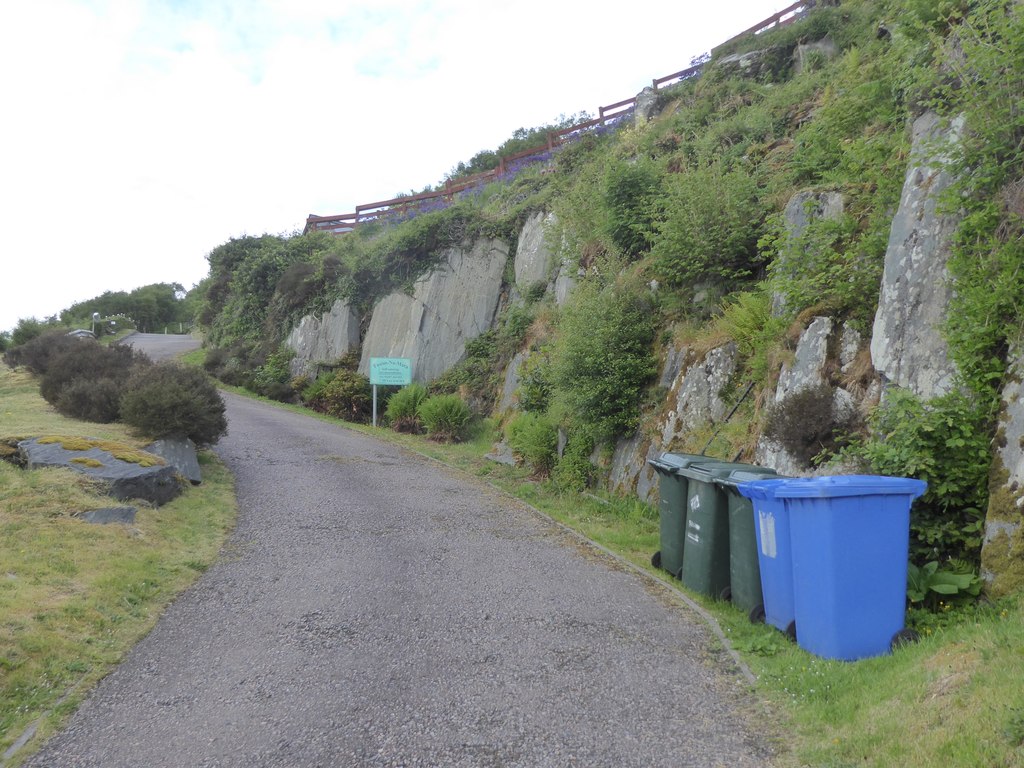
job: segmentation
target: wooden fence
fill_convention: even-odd
[[[636,96],[598,108],[598,117],[546,135],[546,142],[499,159],[497,168],[446,182],[443,188],[418,194],[358,205],[352,213],[323,216],[309,214],[303,231],[326,231],[336,235],[353,231],[357,226],[384,218],[414,213],[427,201],[436,200],[451,202],[458,193],[477,187],[504,176],[517,161],[538,157],[565,143],[572,136],[626,116],[636,107]],[[817,0],[803,0],[796,2],[712,49],[712,54],[739,39],[762,33],[798,20],[815,6]],[[699,64],[680,71],[651,81],[653,90],[674,85],[700,76],[704,64]]]

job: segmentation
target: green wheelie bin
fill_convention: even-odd
[[[732,469],[726,476],[716,477],[715,481],[724,491],[726,495],[729,532],[729,566],[731,599],[734,605],[747,613],[751,621],[756,623],[764,621],[765,612],[760,573],[755,517],[752,501],[741,494],[737,486],[743,483],[779,477],[773,469],[759,467],[747,467]]]
[[[731,473],[739,469],[757,469],[753,465],[715,460],[707,460],[678,469],[688,480],[682,582],[688,588],[716,599],[730,599],[731,593],[729,525],[728,502],[724,490],[717,484],[718,480],[728,478]]]
[[[648,460],[649,465],[659,474],[659,486],[660,548],[652,558],[652,564],[663,569],[676,578],[680,578],[683,565],[684,540],[686,527],[686,511],[688,480],[686,476],[680,473],[681,469],[699,461],[711,461],[707,456],[665,452],[655,459]]]

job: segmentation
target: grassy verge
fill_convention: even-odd
[[[66,469],[25,471],[0,460],[0,756],[29,728],[36,727],[37,738],[2,765],[15,765],[74,710],[87,692],[154,624],[166,605],[212,563],[235,518],[232,478],[211,453],[200,453],[205,481],[160,509],[140,509],[135,525],[89,525],[71,516],[77,511],[111,505],[108,497],[98,496],[83,476]],[[122,426],[80,422],[60,416],[39,397],[36,383],[29,375],[2,368],[0,375],[0,438],[55,433],[88,436],[139,444]]]
[[[758,678],[754,693],[767,703],[775,720],[765,724],[766,733],[787,735],[777,738],[778,766],[826,768],[918,768],[923,765],[971,768],[1024,766],[1024,601],[1020,596],[933,617],[919,643],[899,649],[892,655],[850,663],[823,660],[803,651],[770,626],[751,624],[745,613],[730,605],[690,594],[693,599],[715,617],[730,642]],[[637,501],[557,492],[550,485],[532,480],[526,471],[485,460],[495,437],[493,425],[485,421],[468,442],[455,445],[438,444],[419,437],[361,425],[346,426],[410,448],[482,478],[539,509],[666,582],[673,580],[651,566],[650,556],[658,547],[657,511]],[[281,406],[309,413],[299,406]]]

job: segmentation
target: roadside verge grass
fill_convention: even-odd
[[[89,689],[121,659],[126,651],[150,630],[171,600],[193,582],[214,560],[234,521],[236,512],[231,476],[211,452],[199,453],[204,482],[159,509],[140,507],[134,525],[90,525],[72,516],[82,510],[117,505],[110,497],[99,495],[86,477],[69,470],[47,469],[27,471],[0,460],[0,765],[17,765],[76,708]],[[61,417],[38,394],[38,383],[30,375],[0,366],[0,441],[56,433],[121,441],[140,448],[143,444],[121,425],[83,422]],[[20,737],[34,731],[35,735],[23,749],[4,757]]]

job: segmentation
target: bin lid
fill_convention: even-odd
[[[905,495],[915,499],[923,494],[927,488],[927,482],[910,478],[869,475],[840,475],[790,479],[773,489],[775,498],[822,498],[869,495]]]
[[[775,489],[792,478],[776,476],[759,479],[746,480],[737,484],[736,488],[740,494],[747,498],[761,500],[772,499],[776,499]]]
[[[770,468],[754,466],[743,466],[730,471],[726,477],[717,477],[716,482],[733,490],[738,489],[740,484],[752,481],[769,478],[778,478],[777,472]]]
[[[714,460],[702,455],[664,452],[657,459],[648,459],[648,464],[657,470],[666,474],[675,473],[680,469],[686,467],[695,462],[700,461],[712,461]]]
[[[708,458],[701,461],[692,463],[679,469],[679,473],[691,479],[695,479],[707,482],[716,482],[729,477],[732,472],[743,469],[754,470],[758,468],[753,465]]]

